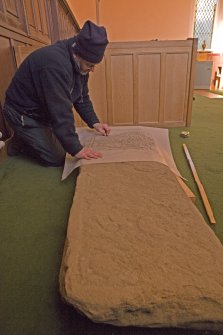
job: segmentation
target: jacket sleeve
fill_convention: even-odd
[[[94,111],[93,105],[90,99],[89,94],[88,85],[88,81],[89,75],[87,75],[82,77],[82,95],[80,100],[79,101],[74,103],[74,106],[76,110],[84,122],[91,128],[93,128],[93,125],[96,123],[100,122],[95,112]]]
[[[68,79],[66,75],[62,69],[54,69],[49,68],[41,70],[40,77],[41,91],[44,101],[44,105],[47,106],[48,115],[51,122],[51,125],[55,133],[66,152],[67,152],[74,156],[80,151],[83,147],[80,142],[74,126],[74,119],[72,109],[72,103],[69,88]]]

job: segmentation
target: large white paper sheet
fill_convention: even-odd
[[[83,146],[91,147],[93,150],[101,152],[103,156],[102,158],[87,160],[82,159],[78,160],[68,154],[66,156],[64,168],[62,176],[62,180],[66,179],[74,169],[83,165],[115,162],[138,161],[156,161],[166,165],[177,175],[181,176],[176,166],[173,158],[169,141],[168,129],[137,126],[119,126],[117,127],[112,127],[109,136],[103,136],[93,130],[86,128],[78,128],[77,132],[80,140]]]

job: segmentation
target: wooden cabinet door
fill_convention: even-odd
[[[108,90],[107,94],[108,100],[108,120],[111,125],[132,125],[134,122],[134,85],[133,54],[124,52],[120,54],[113,54],[107,57],[107,86]]]
[[[162,41],[140,42],[114,42],[109,44],[105,54],[106,66],[107,100],[108,122],[112,125],[140,125],[162,127],[172,127],[189,125],[192,106],[193,86],[193,66],[195,58],[196,43],[192,39],[183,41]]]
[[[139,53],[137,56],[136,71],[137,75],[135,88],[136,92],[136,96],[135,121],[138,125],[144,125],[149,123],[155,125],[159,123],[160,119],[160,98],[161,76],[161,53],[155,52],[157,53]]]
[[[182,53],[174,52],[172,53],[167,53],[165,59],[165,73],[162,79],[164,83],[163,98],[164,102],[163,107],[163,114],[162,123],[168,126],[168,124],[173,124],[181,126],[185,125],[188,103],[189,76],[188,69],[190,65],[189,53]]]

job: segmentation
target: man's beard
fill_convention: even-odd
[[[78,66],[80,74],[84,76],[86,76],[89,72],[90,71],[83,72],[85,71],[81,71],[81,68],[79,60],[76,56],[75,54],[74,57],[75,61]]]

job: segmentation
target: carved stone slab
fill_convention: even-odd
[[[82,167],[79,177],[69,220],[66,242],[60,275],[60,290],[65,300],[94,321],[124,326],[131,325],[151,327],[178,327],[208,329],[223,329],[223,247],[213,232],[194,205],[186,196],[172,173],[165,165],[155,162],[129,162],[123,163],[100,164]]]

